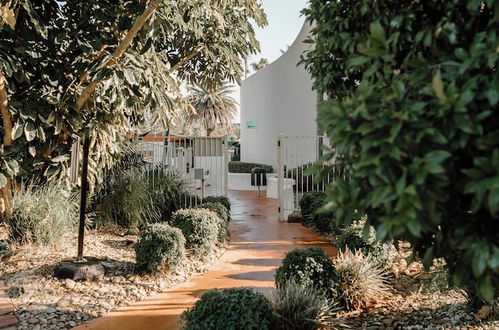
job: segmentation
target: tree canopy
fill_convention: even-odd
[[[314,25],[311,41],[315,48],[305,55],[303,61],[315,80],[315,88],[330,98],[321,107],[318,121],[334,147],[325,158],[331,159],[336,152],[341,157],[346,174],[328,186],[328,195],[337,220],[347,223],[364,214],[369,214],[369,222],[377,227],[378,238],[408,239],[427,267],[435,257],[445,257],[452,282],[489,301],[498,296],[499,277],[499,77],[497,69],[499,58],[499,2],[492,0],[408,1],[329,1],[311,0],[311,7],[304,12]]]
[[[99,179],[98,170],[111,167],[119,155],[121,142],[127,139],[133,127],[144,122],[146,117],[163,123],[165,127],[176,123],[182,110],[189,105],[179,89],[182,82],[201,83],[210,87],[223,81],[240,82],[243,73],[242,58],[260,50],[250,21],[262,26],[267,22],[259,0],[215,0],[147,1],[75,0],[57,1],[1,0],[0,31],[0,100],[2,110],[0,176],[0,187],[4,187],[13,176],[46,179],[65,177],[73,135],[80,135],[84,126],[92,127],[92,157],[90,161],[91,180],[95,184]],[[137,34],[132,33],[142,19]]]

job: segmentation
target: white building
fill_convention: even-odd
[[[312,90],[312,81],[303,64],[298,65],[301,55],[311,46],[302,42],[309,36],[310,26],[306,21],[297,38],[283,55],[265,68],[252,75],[243,82],[241,90],[241,161],[269,164],[277,169],[277,141],[280,134],[291,136],[313,136],[317,133],[316,116],[317,93]],[[314,157],[304,155],[306,160]],[[310,151],[315,155],[316,149]]]

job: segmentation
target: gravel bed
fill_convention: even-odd
[[[102,259],[107,273],[103,280],[95,282],[76,282],[72,280],[60,280],[52,276],[55,265],[62,260],[76,256],[77,236],[68,236],[62,245],[52,248],[41,248],[33,246],[18,247],[11,253],[2,257],[0,261],[0,279],[4,279],[16,309],[16,314],[19,319],[19,329],[68,329],[108,313],[117,308],[125,306],[167,289],[204,272],[222,255],[225,249],[221,247],[205,259],[197,259],[189,256],[176,271],[152,275],[138,275],[134,273],[135,252],[133,248],[138,236],[121,236],[117,230],[111,230],[107,232],[97,231],[88,231],[85,238],[85,254]],[[5,238],[5,228],[0,227],[0,239]]]

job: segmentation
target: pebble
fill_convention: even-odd
[[[71,290],[75,288],[76,284],[76,282],[75,281],[70,279],[66,279],[65,286],[66,289]]]
[[[38,319],[34,318],[30,318],[28,321],[29,324],[38,324],[40,321]]]
[[[57,306],[61,308],[66,308],[70,306],[71,305],[71,301],[68,299],[63,298],[61,299],[57,302]]]

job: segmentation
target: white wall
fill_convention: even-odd
[[[309,46],[303,43],[310,31],[310,26],[306,21],[297,38],[285,54],[265,68],[244,80],[241,90],[241,161],[271,164],[276,170],[277,166],[277,139],[279,134],[290,135],[316,135],[316,110],[317,94],[312,89],[312,80],[302,64],[298,65],[300,57]],[[258,128],[249,130],[246,126],[247,121],[257,121]]]

